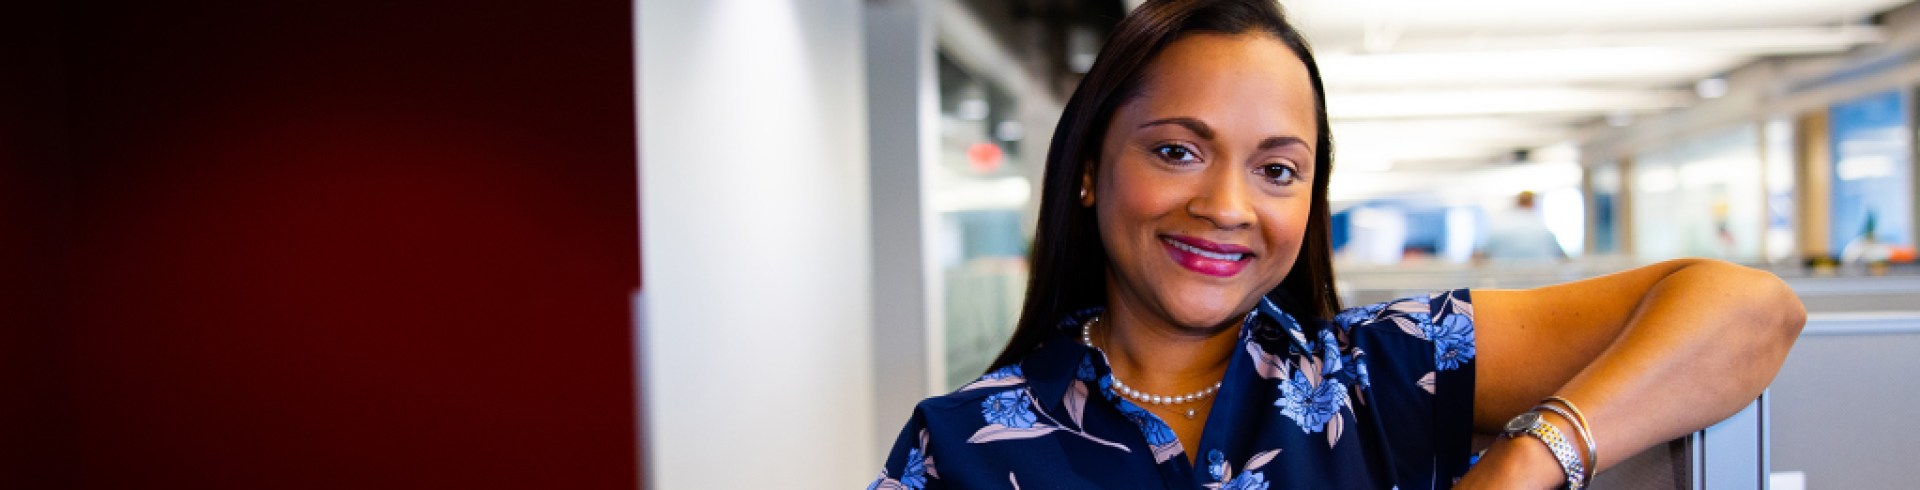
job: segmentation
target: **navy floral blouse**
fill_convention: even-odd
[[[1105,355],[1078,342],[1081,323],[1099,310],[1081,311],[1063,320],[1054,336],[1017,363],[991,372],[950,394],[922,401],[901,433],[881,473],[868,489],[995,488],[1148,488],[1238,490],[1293,488],[1425,489],[1450,487],[1469,468],[1475,347],[1472,305],[1466,289],[1345,309],[1329,323],[1303,325],[1265,300],[1241,329],[1241,352],[1232,358],[1196,448],[1185,448],[1161,418],[1115,393]],[[1196,450],[1198,468],[1184,454]]]

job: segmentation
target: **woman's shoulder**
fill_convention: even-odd
[[[1396,329],[1417,337],[1428,338],[1429,326],[1444,324],[1458,324],[1471,325],[1473,314],[1471,295],[1469,289],[1456,289],[1406,297],[1343,309],[1333,317],[1332,323],[1343,330],[1374,328]]]
[[[1432,352],[1434,366],[1441,371],[1450,371],[1464,367],[1474,356],[1477,344],[1471,294],[1466,288],[1408,297],[1346,309],[1335,316],[1332,323],[1343,332],[1342,340],[1384,358],[1406,357]]]
[[[919,402],[897,438],[894,447],[880,473],[868,489],[910,489],[927,488],[936,482],[963,482],[974,476],[977,464],[970,451],[953,451],[963,447],[997,416],[1002,423],[1015,424],[1023,421],[1029,426],[1038,421],[1024,403],[1000,399],[1010,396],[1024,396],[1028,381],[1020,365],[1016,364],[995,369],[949,393],[926,398]],[[939,461],[951,462],[960,461],[958,465],[941,466],[935,463],[937,452]]]
[[[928,397],[920,402],[918,408],[923,412],[928,410],[943,411],[961,407],[975,406],[991,396],[1011,390],[1024,390],[1028,384],[1027,377],[1020,364],[1014,364],[992,370],[952,391],[945,394]]]

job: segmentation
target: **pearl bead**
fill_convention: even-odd
[[[1196,392],[1181,395],[1171,396],[1155,395],[1146,393],[1128,386],[1114,374],[1109,373],[1108,377],[1111,381],[1112,390],[1121,396],[1145,403],[1157,405],[1184,404],[1203,400],[1213,395],[1221,387],[1222,381],[1217,381],[1210,386]],[[1091,325],[1099,320],[1097,316],[1090,319],[1082,325],[1082,342],[1089,348],[1098,350],[1091,340]],[[1187,418],[1193,418],[1194,409],[1189,408],[1186,412]]]

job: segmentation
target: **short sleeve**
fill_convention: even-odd
[[[1344,310],[1334,317],[1334,325],[1346,333],[1352,348],[1364,353],[1361,379],[1383,431],[1400,488],[1446,487],[1467,471],[1471,455],[1475,369],[1475,324],[1469,290],[1460,289],[1372,304]]]
[[[916,408],[915,413],[900,433],[879,475],[867,488],[871,490],[906,489],[928,489],[943,488],[939,481],[933,458],[929,452],[929,435],[922,412]]]

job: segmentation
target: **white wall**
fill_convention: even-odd
[[[875,408],[874,435],[878,448],[890,447],[915,404],[944,385],[943,360],[942,336],[934,330],[944,296],[935,277],[940,277],[938,262],[930,259],[927,243],[938,220],[925,203],[929,169],[938,158],[938,92],[935,59],[933,8],[925,0],[867,2],[864,18],[870,170],[871,242],[873,247]]]
[[[641,363],[646,469],[650,488],[844,488],[862,486],[881,469],[874,435],[867,151],[860,0],[640,0],[636,7],[644,296]]]

